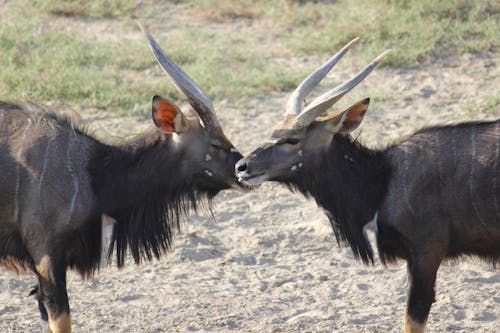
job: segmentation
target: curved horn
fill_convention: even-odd
[[[158,43],[145,26],[139,23],[138,24],[148,40],[150,47],[158,62],[171,79],[175,86],[187,97],[188,101],[198,114],[207,128],[216,129],[220,129],[221,127],[218,121],[211,101],[209,98],[199,85],[192,79],[177,65],[168,57],[160,47]]]
[[[300,128],[308,125],[322,113],[338,101],[348,92],[363,80],[385,57],[392,50],[386,50],[365,67],[350,80],[341,84],[329,91],[321,95],[307,105],[302,113],[297,116],[292,125],[293,128]]]
[[[309,94],[328,73],[333,67],[344,55],[350,48],[358,42],[359,38],[359,36],[352,40],[320,67],[318,68],[307,77],[303,81],[295,90],[291,95],[287,103],[286,110],[286,115],[299,115],[302,110],[302,106],[304,98]]]

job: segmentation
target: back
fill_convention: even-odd
[[[86,168],[88,159],[93,143],[92,139],[71,125],[71,120],[42,109],[30,110],[14,105],[0,102],[0,221],[4,225],[13,224],[22,229],[36,217],[52,217],[48,220],[55,220],[55,217],[78,221],[84,218],[78,215],[87,212],[92,199]]]
[[[500,120],[484,122],[473,122],[422,129],[411,136],[388,148],[387,152],[392,166],[394,176],[390,184],[387,198],[384,205],[388,221],[409,235],[427,232],[445,235],[449,242],[449,255],[455,255],[458,248],[479,255],[483,247],[496,248],[500,254],[500,188],[500,167],[499,163],[500,143]],[[421,236],[434,237],[430,234]]]

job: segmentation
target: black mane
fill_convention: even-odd
[[[335,134],[328,148],[314,154],[318,155],[311,158],[304,158],[304,167],[293,179],[283,182],[292,190],[297,190],[307,197],[312,196],[316,201],[318,205],[324,208],[329,219],[338,243],[348,242],[356,258],[360,258],[366,264],[373,263],[373,251],[362,228],[373,218],[387,191],[387,186],[390,176],[390,166],[383,156],[383,152],[370,150],[364,147],[349,136]],[[319,161],[313,166],[306,161]],[[316,172],[321,169],[321,173]]]
[[[119,267],[123,267],[128,248],[136,264],[140,264],[142,260],[150,261],[154,258],[158,259],[166,252],[171,249],[173,232],[180,229],[181,222],[187,217],[190,210],[197,212],[200,207],[207,208],[211,211],[211,205],[212,193],[199,191],[191,182],[173,189],[167,193],[158,193],[145,203],[138,204],[113,216],[116,220],[113,230],[108,258],[110,260],[116,247],[116,260]]]
[[[174,150],[169,136],[154,129],[142,134],[120,147],[101,146],[95,151],[94,156],[89,165],[89,171],[93,178],[93,186],[101,204],[100,210],[115,219],[108,260],[116,249],[116,261],[119,267],[123,266],[129,248],[136,264],[144,260],[157,259],[171,248],[173,231],[180,228],[180,224],[190,210],[196,211],[200,208],[211,210],[211,199],[218,193],[219,189],[205,188],[200,187],[197,174],[187,178],[180,174],[182,155]]]

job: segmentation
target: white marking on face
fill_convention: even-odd
[[[264,174],[262,175],[257,176],[247,179],[244,180],[245,183],[251,186],[256,186],[260,185],[267,179],[267,175]]]
[[[238,172],[238,176],[241,178],[239,179],[244,178],[250,176],[247,171],[242,171],[244,172]]]
[[[230,147],[230,152],[233,153],[238,153],[238,150],[236,148],[232,147],[231,149]]]
[[[76,205],[76,200],[78,193],[79,189],[79,185],[78,180],[75,174],[72,163],[71,148],[73,138],[75,134],[74,132],[70,132],[69,134],[67,151],[66,154],[66,165],[69,174],[72,178],[73,184],[73,192],[72,196],[68,215],[68,219],[67,223],[69,224],[71,222],[74,212]]]
[[[213,159],[212,158],[211,155],[207,153],[205,159],[205,161],[209,161]]]
[[[293,171],[295,171],[297,168],[297,166],[295,165],[293,165],[290,170]]]
[[[213,175],[213,173],[211,171],[207,170],[205,170],[205,174],[209,176],[210,177],[214,176]]]
[[[303,167],[303,163],[301,161],[298,165],[299,168]]]
[[[303,155],[303,151],[301,150],[300,149],[297,153],[298,156],[302,156]]]

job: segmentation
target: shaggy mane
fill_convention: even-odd
[[[319,206],[325,210],[330,222],[337,241],[339,245],[347,243],[351,248],[356,258],[361,259],[366,265],[374,262],[372,248],[363,230],[364,226],[372,220],[386,193],[390,174],[389,164],[383,156],[382,152],[369,150],[361,145],[349,135],[336,134],[328,148],[310,159],[320,161],[313,169],[308,169],[307,162],[294,179],[284,182],[291,191],[298,191],[307,197],[313,197]],[[370,183],[368,179],[377,179],[376,183]],[[322,170],[320,176],[316,170]]]
[[[179,164],[183,157],[174,149],[169,136],[161,133],[156,128],[144,132],[118,146],[101,145],[93,155],[89,167],[94,190],[97,194],[102,205],[101,210],[115,220],[108,257],[108,263],[116,250],[116,260],[119,267],[123,267],[128,250],[137,264],[145,260],[159,259],[165,252],[171,249],[173,232],[180,229],[181,223],[191,211],[197,212],[201,208],[205,208],[211,213],[211,199],[218,193],[218,189],[202,188],[198,178],[203,175],[195,175],[189,178],[182,177],[175,171],[181,169]],[[133,183],[137,188],[128,187]],[[151,167],[144,168],[145,164]]]
[[[143,260],[150,261],[154,258],[160,259],[162,255],[169,251],[172,246],[172,237],[175,231],[179,231],[182,223],[188,215],[190,211],[198,212],[199,208],[206,209],[211,212],[212,199],[213,195],[195,190],[190,185],[177,189],[170,193],[161,200],[155,199],[143,205],[135,206],[117,219],[113,227],[110,248],[108,254],[108,261],[112,260],[113,252],[116,251],[116,259],[118,267],[123,267],[129,249],[136,264],[140,264]]]

